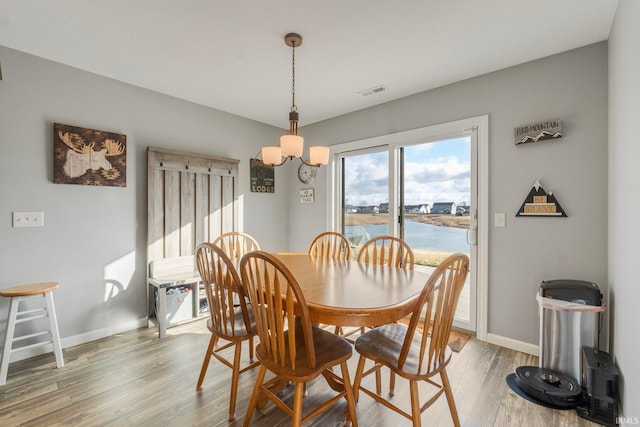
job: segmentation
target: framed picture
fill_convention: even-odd
[[[109,132],[54,123],[54,139],[53,143],[54,153],[54,183],[125,187],[126,183],[126,135]]]
[[[251,192],[274,193],[275,191],[274,170],[273,166],[264,165],[261,160],[252,158],[250,161],[250,182]]]

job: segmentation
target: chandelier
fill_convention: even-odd
[[[295,48],[302,44],[302,37],[298,34],[294,33],[290,33],[285,36],[285,44],[292,48],[292,103],[289,115],[290,128],[289,133],[281,136],[280,141],[280,146],[273,146],[263,147],[261,151],[263,163],[270,166],[280,166],[290,159],[298,158],[305,164],[309,166],[317,167],[328,164],[329,158],[329,148],[322,146],[313,146],[309,148],[309,161],[305,161],[302,156],[304,145],[304,140],[302,136],[298,135],[298,114],[297,107],[295,103]]]

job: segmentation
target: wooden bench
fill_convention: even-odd
[[[157,295],[153,302],[155,309],[155,324],[151,317],[151,313],[148,313],[148,327],[154,327],[156,323],[158,327],[159,338],[165,338],[167,328],[184,322],[167,323],[167,289],[176,286],[183,286],[191,288],[192,302],[192,320],[199,318],[199,300],[200,302],[199,286],[201,279],[195,263],[195,256],[186,256],[160,259],[149,262],[148,280],[148,284],[150,292],[150,297]]]

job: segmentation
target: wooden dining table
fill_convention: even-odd
[[[317,258],[307,254],[293,253],[276,253],[275,255],[287,266],[296,278],[306,300],[312,322],[340,326],[371,326],[387,324],[400,320],[412,312],[414,303],[429,277],[429,273],[387,266],[334,259]]]
[[[391,323],[401,319],[413,311],[414,303],[423,289],[430,275],[424,272],[382,265],[361,263],[357,261],[315,257],[301,253],[274,253],[276,257],[285,264],[297,280],[307,304],[311,323],[340,326],[369,327]],[[330,375],[323,374],[328,386],[337,391],[342,391],[344,385]],[[286,385],[287,381],[282,379],[272,384],[272,390],[275,394]],[[269,399],[262,395],[256,407],[263,407]]]

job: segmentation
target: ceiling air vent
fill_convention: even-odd
[[[380,85],[375,87],[360,91],[356,92],[359,94],[363,96],[367,96],[384,92],[388,90],[384,85]]]

